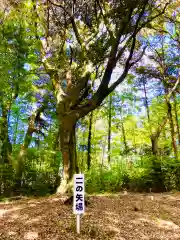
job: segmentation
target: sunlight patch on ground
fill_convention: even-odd
[[[14,207],[10,209],[0,209],[0,217],[2,217],[6,215],[6,214],[11,212],[14,211],[20,210],[23,208],[21,207]]]
[[[120,221],[115,218],[109,217],[105,217],[109,220],[108,221],[114,224],[118,224],[119,222]]]
[[[9,211],[7,209],[0,209],[0,217],[2,217]]]
[[[108,215],[116,217],[120,216],[119,215],[113,212],[108,211],[104,211],[105,214]]]
[[[58,198],[52,198],[54,199],[50,199],[49,202],[51,203],[52,202],[56,202],[60,201],[60,199]],[[61,200],[63,200],[67,199],[65,197],[63,198],[61,198]]]
[[[107,225],[108,229],[117,233],[120,233],[120,229],[111,225]]]
[[[12,213],[11,217],[10,215],[11,219],[18,219],[19,218],[19,214],[14,213],[13,215]]]
[[[35,223],[41,220],[41,217],[37,217],[37,218],[30,219],[25,222],[25,224],[28,224]]]
[[[130,221],[135,224],[144,223],[156,224],[155,223],[155,221],[145,218],[140,218]]]
[[[138,218],[140,219],[136,219],[131,222],[137,224],[142,222],[147,223],[158,226],[159,228],[163,228],[169,230],[176,230],[178,229],[179,231],[180,227],[171,221],[169,221],[157,218],[154,218],[154,220],[149,219],[145,218]]]
[[[13,236],[17,234],[17,233],[13,231],[9,231],[8,234],[9,236]]]
[[[30,206],[28,207],[36,207],[36,204],[32,203],[28,205]]]
[[[25,233],[24,238],[26,240],[34,240],[38,239],[38,233],[36,232],[31,232],[33,231]]]
[[[180,227],[171,221],[167,221],[160,219],[158,219],[157,222],[158,222],[158,226],[161,228],[165,228],[171,230],[173,230],[180,229]]]
[[[29,217],[29,215],[28,214],[24,214],[22,215],[21,216],[21,222],[23,220],[24,221],[28,219]]]
[[[175,202],[174,204],[171,205],[173,206],[169,206],[166,204],[161,204],[161,206],[163,210],[163,212],[166,214],[164,215],[170,216],[168,215],[177,216],[178,215],[179,217],[180,213],[180,204],[179,207],[178,207]],[[165,219],[162,217],[164,220],[168,220],[166,219]]]
[[[35,204],[35,205],[43,203],[35,199],[32,199],[28,201],[29,206],[31,204]]]

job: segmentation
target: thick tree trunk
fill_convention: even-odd
[[[153,155],[156,156],[158,155],[158,140],[160,136],[161,132],[167,121],[168,117],[166,116],[164,120],[158,127],[155,133],[151,134],[151,135],[150,139],[151,137],[152,151]]]
[[[26,153],[29,146],[32,140],[33,133],[38,131],[35,125],[37,117],[43,110],[43,108],[44,106],[39,109],[38,109],[30,116],[28,124],[28,128],[25,137],[24,142],[21,146],[21,147],[18,158],[17,157],[16,174],[16,183],[14,189],[15,192],[18,193],[20,192],[21,187],[22,183],[22,179],[24,170],[24,165]]]
[[[112,115],[112,110],[111,112],[112,104],[112,96],[110,93],[109,98],[109,107],[108,122],[108,163],[112,162],[111,161],[111,129]]]
[[[24,145],[21,146],[21,147],[17,161],[16,172],[15,178],[14,193],[16,194],[20,194],[21,190],[22,183],[22,179],[24,170],[24,160],[26,152],[26,148],[25,150]]]
[[[88,145],[87,149],[88,147],[87,152],[87,166],[88,170],[90,170],[91,164],[91,146],[92,132],[92,128],[93,114],[93,110],[90,114],[89,121],[89,125],[88,140]]]
[[[152,150],[152,154],[155,156],[157,156],[158,152],[158,137],[156,135],[152,135],[151,138]]]
[[[78,173],[79,171],[77,164],[76,145],[76,135],[75,133],[76,129],[76,125],[75,123],[71,124],[67,124],[65,123],[60,125],[60,142],[62,155],[63,161],[63,177],[61,181],[60,185],[57,189],[57,193],[65,194],[66,193],[71,192],[73,176],[74,173]]]

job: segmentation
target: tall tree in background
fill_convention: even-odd
[[[108,109],[108,161],[110,164],[111,160],[111,133],[112,117],[112,96],[111,94],[109,95],[109,99],[108,106],[109,104]]]
[[[156,23],[151,27],[155,31],[153,35],[152,31],[149,35],[154,36],[150,42],[148,39],[149,51],[150,51],[149,56],[149,61],[153,60],[151,65],[144,66],[144,71],[142,67],[141,69],[143,74],[147,76],[147,78],[157,79],[162,83],[160,83],[164,90],[164,95],[167,111],[168,118],[171,132],[172,145],[174,150],[174,154],[177,159],[178,157],[178,152],[176,140],[175,127],[173,114],[172,107],[172,99],[173,95],[179,92],[180,81],[179,68],[179,53],[178,55],[179,47],[179,37],[180,37],[178,25],[179,25],[179,3],[173,2],[168,9],[168,10],[162,19],[161,16]],[[175,122],[176,120],[177,118],[175,116]],[[177,128],[177,133],[178,131],[178,125]],[[164,124],[162,122],[162,127]],[[171,54],[168,53],[171,52]]]
[[[92,132],[93,116],[93,110],[90,114],[89,118],[89,122],[88,135],[88,139],[87,154],[87,166],[88,170],[90,169],[91,165],[91,147],[92,141],[91,143],[92,137]]]
[[[176,75],[178,74],[177,70],[179,65],[176,61],[174,56],[173,59],[172,59],[168,57],[167,48],[166,50],[167,45],[168,44],[164,42],[166,37],[167,36],[159,36],[159,44],[157,45],[153,45],[153,47],[151,47],[152,55],[149,57],[155,62],[156,66],[157,67],[148,66],[139,68],[137,71],[144,75],[145,75],[149,78],[159,79],[164,90],[164,94],[167,111],[167,114],[170,126],[171,132],[172,145],[174,150],[175,157],[178,158],[178,152],[176,142],[176,140],[174,122],[172,111],[172,105],[171,101],[172,95],[174,92],[178,91],[180,80],[180,76]],[[160,133],[159,130],[163,127],[165,123],[163,119],[162,125],[161,123],[162,127],[159,127],[157,133],[159,134],[152,134],[151,138],[152,144],[152,149],[154,154],[156,155],[157,151],[158,150],[154,148],[157,148],[157,142],[155,145],[155,138],[157,141],[157,135],[158,137]],[[171,69],[173,65],[173,73]],[[174,73],[175,71],[175,75],[174,77]]]
[[[178,109],[177,104],[176,95],[173,91],[173,100],[174,106],[175,120],[177,132],[178,142],[180,146],[180,129],[178,119]]]

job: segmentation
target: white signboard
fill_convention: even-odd
[[[74,174],[74,196],[73,200],[74,198],[73,205],[73,213],[78,215],[83,214],[85,210],[84,197],[84,174]]]

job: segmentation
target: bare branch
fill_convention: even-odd
[[[145,51],[147,47],[146,45],[143,49],[143,50],[138,58],[130,64],[130,68],[131,67],[135,64],[140,61],[145,53]]]
[[[73,29],[74,32],[77,40],[80,46],[82,46],[82,41],[79,33],[74,19],[75,18],[71,17],[71,22]]]

